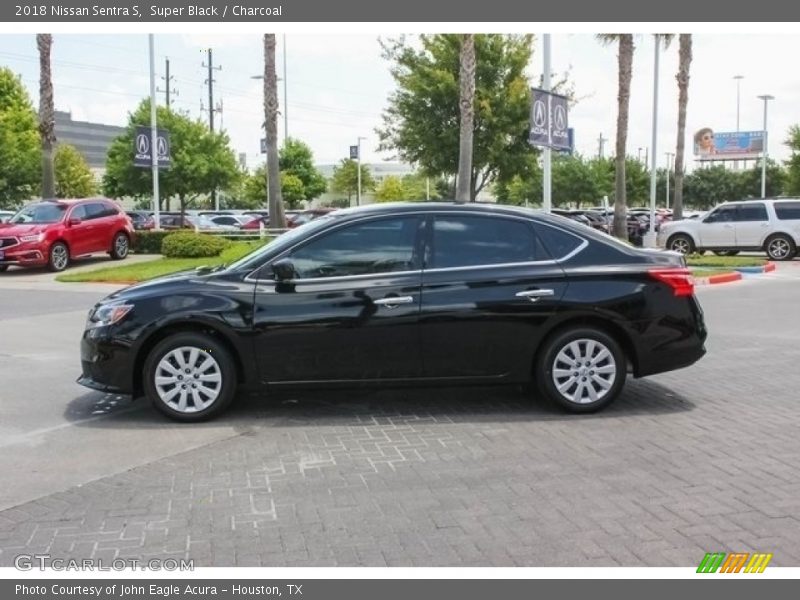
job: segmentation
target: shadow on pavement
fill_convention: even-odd
[[[88,393],[71,401],[66,409],[65,418],[79,426],[98,428],[123,428],[208,427],[231,426],[244,432],[267,428],[306,426],[364,425],[375,419],[392,417],[405,418],[431,418],[445,422],[572,421],[579,419],[607,419],[680,413],[694,409],[695,405],[687,398],[656,382],[645,380],[631,380],[615,403],[596,414],[586,415],[568,414],[535,397],[520,386],[488,387],[408,388],[282,392],[262,395],[247,393],[240,394],[228,410],[216,419],[205,423],[187,424],[172,422],[154,409],[146,399],[97,393]]]

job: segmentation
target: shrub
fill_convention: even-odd
[[[210,257],[218,256],[230,243],[230,241],[206,234],[200,234],[179,232],[170,234],[164,238],[161,248],[161,252],[165,257],[176,258],[187,258]]]
[[[135,235],[135,240],[132,248],[135,253],[146,254],[160,254],[163,241],[165,237],[171,233],[170,231],[158,230],[160,231],[137,231]]]

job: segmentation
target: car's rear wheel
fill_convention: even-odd
[[[684,234],[676,234],[669,238],[667,245],[667,249],[684,254],[690,254],[695,251],[695,246],[693,240],[688,236]]]
[[[147,396],[158,410],[172,419],[187,422],[197,422],[216,416],[226,408],[234,398],[237,385],[235,365],[229,351],[214,337],[200,333],[189,332],[172,335],[158,343],[148,355],[144,367],[144,388]]]
[[[69,264],[69,254],[68,247],[62,242],[55,242],[50,248],[48,260],[48,270],[55,272],[60,272],[66,269]]]
[[[116,260],[120,260],[124,259],[128,256],[130,248],[130,242],[128,237],[125,233],[119,232],[114,237],[110,254],[112,259]]]
[[[572,413],[589,413],[603,408],[615,400],[624,386],[627,368],[626,356],[619,343],[611,336],[602,330],[594,327],[574,327],[559,332],[547,339],[538,357],[534,370],[534,376],[538,390],[544,397]]]
[[[770,259],[777,261],[791,260],[795,255],[797,251],[794,241],[788,236],[781,234],[772,236],[768,239],[765,245],[766,252]]]

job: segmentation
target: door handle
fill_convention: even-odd
[[[539,298],[544,297],[552,297],[554,294],[554,290],[550,289],[538,289],[536,290],[530,290],[522,291],[515,293],[516,297],[525,298],[529,299],[532,302],[536,302]]]
[[[394,308],[399,305],[404,304],[411,304],[414,300],[412,296],[392,296],[379,299],[373,301],[374,305],[383,306],[390,309]]]

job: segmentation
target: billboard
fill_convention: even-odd
[[[150,126],[137,126],[134,141],[134,166],[141,167],[152,167],[152,158],[151,149],[153,145],[151,140],[152,130]],[[158,168],[169,168],[171,164],[170,139],[168,130],[157,128],[156,148]]]
[[[714,132],[711,128],[705,127],[694,133],[694,153],[698,160],[742,160],[759,158],[764,149],[764,131],[726,132]]]

